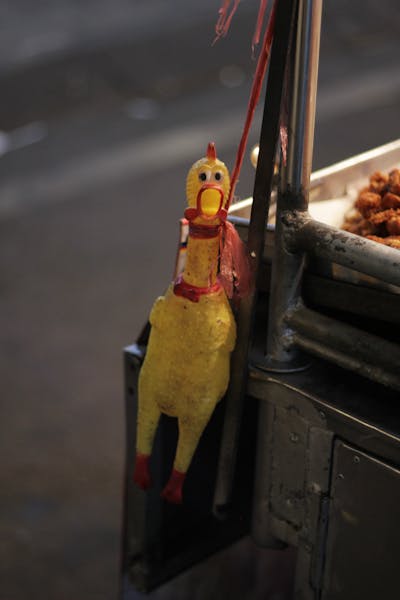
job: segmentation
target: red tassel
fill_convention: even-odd
[[[219,10],[219,17],[216,26],[216,37],[214,43],[226,35],[228,31],[233,17],[238,7],[240,0],[235,0],[234,5],[229,14],[228,15],[228,10],[232,0],[224,0]]]
[[[242,298],[246,296],[250,293],[252,281],[250,263],[247,248],[240,238],[233,224],[228,221],[224,222],[223,243],[220,259],[220,279],[221,283],[224,288],[228,298],[233,298],[234,294],[238,298]]]
[[[263,23],[266,10],[267,6],[268,0],[261,0],[260,3],[259,10],[257,18],[256,27],[253,37],[252,42],[252,50],[254,54],[255,45],[256,47],[259,42]]]

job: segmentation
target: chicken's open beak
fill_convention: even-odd
[[[202,189],[199,194],[199,200],[198,207],[202,215],[206,218],[211,219],[216,217],[218,213],[222,206],[223,196],[223,190],[219,187],[216,186],[214,187],[209,186]]]

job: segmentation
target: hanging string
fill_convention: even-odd
[[[228,209],[231,203],[243,161],[250,129],[261,92],[263,82],[268,64],[273,38],[275,19],[277,0],[275,0],[270,14],[261,49],[252,86],[250,97],[248,105],[246,118],[242,134],[238,148],[236,159],[231,179],[231,187],[227,206],[225,207]]]
[[[217,42],[221,37],[225,37],[228,32],[232,19],[238,7],[240,0],[235,0],[232,8],[230,13],[228,14],[230,3],[231,5],[231,0],[224,0],[219,10],[219,17],[217,21],[215,29],[216,31],[216,37],[213,43]]]
[[[218,12],[219,16],[215,27],[216,35],[213,44],[217,42],[221,37],[225,37],[229,30],[233,17],[237,10],[240,0],[235,0],[231,10],[229,13],[229,8],[231,4],[231,0],[223,0],[222,4]],[[262,27],[267,6],[269,0],[260,0],[259,12],[257,18],[255,31],[252,40],[252,52],[259,43]]]
[[[259,12],[258,13],[255,31],[253,36],[252,43],[252,51],[254,56],[255,47],[258,45],[260,39],[262,27],[267,6],[269,0],[260,0]]]
[[[220,280],[229,298],[239,299],[249,293],[252,282],[248,252],[233,225],[227,221],[223,225],[221,238],[220,259]],[[232,200],[242,165],[247,144],[249,133],[259,99],[270,56],[274,33],[276,9],[278,0],[274,0],[266,27],[254,77],[248,104],[246,118],[238,148],[234,167],[232,172],[230,193],[225,208],[228,210]],[[233,17],[241,0],[235,0],[232,8],[229,13],[230,0],[224,0],[219,12],[219,18],[216,25],[216,37],[214,42],[227,34]],[[252,51],[258,45],[260,38],[267,6],[269,0],[260,0],[260,4],[254,33],[252,41]],[[281,146],[285,164],[286,163],[287,141],[287,125],[284,117],[280,127]]]

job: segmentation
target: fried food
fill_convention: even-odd
[[[389,192],[388,192],[383,196],[382,201],[382,207],[386,209],[399,209],[400,207],[400,196],[396,194]]]
[[[370,185],[369,187],[371,191],[381,194],[386,188],[388,184],[389,179],[388,175],[384,174],[380,172],[375,172],[370,178]]]
[[[400,236],[389,236],[385,238],[380,237],[378,236],[368,235],[367,238],[368,239],[375,241],[379,243],[399,249],[400,249]]]
[[[389,180],[388,187],[389,191],[395,194],[400,195],[400,171],[399,169],[395,169],[389,173]]]
[[[386,223],[386,227],[391,237],[392,236],[400,236],[400,215],[396,215],[395,217],[389,219]]]
[[[381,209],[382,203],[382,199],[380,194],[369,191],[363,191],[359,196],[356,202],[355,201],[355,206],[366,219],[372,214],[377,211]]]
[[[353,208],[346,214],[342,229],[367,238],[379,243],[400,249],[400,169],[394,169],[387,175],[377,171],[371,175],[368,187],[363,188],[360,192]]]

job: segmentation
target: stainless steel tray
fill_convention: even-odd
[[[400,139],[350,158],[315,172],[311,175],[309,211],[311,216],[318,221],[340,228],[343,222],[345,214],[352,206],[360,190],[367,185],[371,174],[376,171],[387,171],[400,166]],[[395,293],[400,293],[400,288],[386,283],[343,266],[332,263],[323,265],[324,274],[328,273],[334,279],[386,290]],[[243,239],[247,237],[247,229],[249,222],[252,198],[248,198],[232,205],[229,216],[241,232]],[[275,213],[273,196],[265,244],[264,259],[271,259],[274,240],[274,231]]]

